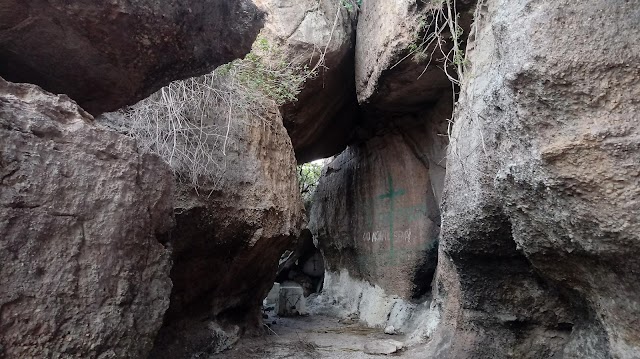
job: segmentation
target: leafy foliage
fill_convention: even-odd
[[[315,162],[301,164],[297,167],[299,188],[304,202],[306,203],[310,202],[317,186],[321,175],[323,165],[319,163]]]
[[[346,8],[348,11],[352,11],[356,9],[360,9],[360,8],[362,4],[362,0],[340,0],[341,2],[342,7]]]

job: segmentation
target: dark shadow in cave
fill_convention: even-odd
[[[293,252],[285,253],[279,266],[275,282],[282,284],[289,282],[295,282],[302,286],[305,297],[321,291],[324,278],[324,274],[325,270],[323,257],[319,249],[317,249],[313,242],[313,238],[311,233],[308,229],[304,229],[301,233],[297,247]]]

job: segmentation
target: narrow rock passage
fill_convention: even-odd
[[[270,325],[270,329],[265,328],[269,335],[251,337],[247,336],[238,342],[233,349],[213,356],[212,358],[239,359],[256,358],[274,359],[287,358],[327,358],[344,359],[377,358],[384,354],[372,355],[364,352],[375,349],[381,350],[392,345],[393,341],[403,342],[404,337],[400,335],[385,335],[382,328],[367,328],[356,322],[320,315],[312,315],[305,317],[297,317],[285,318],[273,317],[268,319],[268,323],[277,323]],[[407,350],[400,350],[392,355],[404,358],[423,358],[419,353],[419,348],[412,348]]]
[[[76,0],[0,0],[0,359],[46,358],[127,359],[377,358],[492,359],[640,359],[640,41],[640,0],[423,0],[419,1],[349,0]]]

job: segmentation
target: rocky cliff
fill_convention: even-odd
[[[66,97],[50,94],[33,85],[16,85],[0,79],[0,222],[0,357],[12,358],[65,357],[107,358],[144,357],[149,353],[169,303],[168,296],[171,290],[169,253],[161,243],[171,226],[173,182],[169,168],[156,157],[139,153],[133,140],[95,125],[91,116]]]
[[[231,129],[226,151],[210,153],[223,168],[216,183],[209,183],[197,189],[181,183],[175,202],[177,223],[170,240],[174,262],[171,275],[174,285],[170,306],[152,355],[158,358],[173,358],[219,352],[233,345],[241,333],[261,328],[261,303],[274,281],[280,257],[285,250],[293,247],[303,227],[304,213],[296,177],[294,148],[304,141],[299,134],[310,135],[317,143],[319,136],[307,127],[329,126],[344,105],[326,110],[327,103],[342,103],[353,91],[341,86],[344,72],[351,70],[352,26],[354,13],[331,2],[265,2],[257,3],[268,14],[266,26],[261,32],[251,55],[259,56],[261,48],[279,54],[274,60],[291,62],[290,66],[298,66],[303,72],[309,71],[321,61],[316,77],[302,84],[302,92],[293,94],[299,100],[278,106],[268,105],[242,121],[236,117]],[[272,57],[262,56],[259,61],[270,68],[279,68]],[[212,116],[214,124],[224,126],[229,119]],[[260,88],[256,96],[268,98],[272,91]],[[322,88],[323,80],[330,88]],[[350,131],[344,130],[345,139]]]
[[[276,49],[275,64],[253,52],[243,68],[266,70],[267,76],[238,76],[240,86],[265,96],[286,87],[285,98],[233,101],[223,96],[191,106],[146,107],[156,118],[205,119],[212,132],[192,132],[185,141],[214,144],[185,161],[213,160],[220,172],[204,181],[176,167],[169,150],[173,173],[154,153],[165,142],[135,143],[130,120],[117,128],[128,136],[96,124],[91,116],[65,95],[54,95],[31,84],[0,83],[0,357],[177,358],[204,357],[233,346],[240,335],[261,327],[259,304],[273,282],[282,251],[293,248],[305,221],[296,179],[295,163],[336,154],[324,171],[312,204],[305,246],[315,242],[325,259],[324,289],[310,300],[310,311],[358,319],[366,325],[403,334],[416,357],[453,358],[640,358],[639,155],[640,1],[485,0],[481,1],[254,1],[155,2],[111,1],[108,6],[86,0],[77,4],[55,1],[6,2],[0,6],[0,75],[40,84],[47,90],[66,93],[92,114],[135,102],[172,79],[201,73],[248,51],[261,25],[261,12],[268,14],[257,45],[264,53]],[[274,74],[284,63],[286,71],[318,65],[316,76],[287,87]],[[157,140],[161,125],[147,121]],[[211,73],[201,85],[220,84]],[[194,89],[196,79],[177,89]],[[172,121],[164,130],[177,132]]]
[[[431,285],[436,269],[440,228],[440,208],[446,168],[447,128],[453,104],[452,86],[444,72],[438,69],[438,63],[412,57],[410,47],[420,40],[419,20],[432,15],[436,6],[404,2],[364,2],[359,16],[355,54],[356,93],[360,103],[356,129],[348,147],[326,167],[313,200],[309,226],[324,254],[328,272],[325,290],[318,300],[321,309],[333,311],[324,304],[334,302],[339,303],[338,315],[357,314],[367,325],[380,326],[392,325],[402,331],[411,331],[422,325],[421,312],[430,307]],[[342,286],[363,287],[362,291],[351,291]],[[428,85],[434,87],[429,92],[423,89]]]

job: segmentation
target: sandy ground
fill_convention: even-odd
[[[363,352],[364,345],[369,342],[392,339],[403,342],[403,335],[385,335],[381,329],[367,328],[352,322],[324,316],[308,316],[306,317],[283,318],[275,317],[264,321],[271,323],[277,322],[270,325],[270,330],[266,330],[268,335],[257,337],[246,337],[242,339],[231,349],[211,358],[243,359],[264,358],[276,359],[287,358],[319,358],[351,359],[370,358],[382,358],[386,356],[370,355]],[[388,357],[417,358],[423,358],[413,350],[403,350]]]

